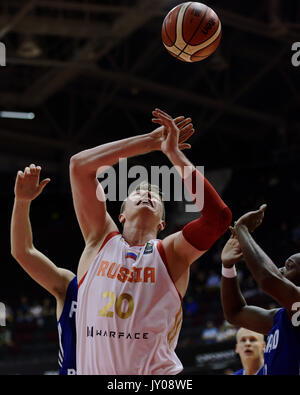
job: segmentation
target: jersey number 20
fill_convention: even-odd
[[[114,313],[114,312],[110,310],[113,306],[114,304],[115,306],[115,311],[118,316],[119,317],[123,319],[129,318],[133,312],[134,304],[132,296],[130,294],[124,293],[117,297],[115,293],[110,291],[107,291],[102,293],[102,297],[105,298],[110,298],[109,302],[101,309],[99,310],[98,315],[100,316],[109,317],[113,317]],[[122,305],[124,300],[127,300],[128,304],[126,313],[122,311]]]

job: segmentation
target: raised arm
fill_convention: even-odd
[[[161,141],[163,140],[164,128],[160,127],[150,133],[129,138],[105,144],[80,152],[72,157],[70,163],[70,171],[71,185],[75,210],[82,233],[86,243],[99,243],[107,233],[118,230],[116,226],[106,210],[105,198],[103,188],[96,178],[97,174],[109,167],[114,165],[122,158],[126,158],[148,153],[161,148]],[[180,150],[189,147],[184,142],[193,132],[189,126],[190,120],[183,117],[178,117],[174,120],[180,131]]]
[[[234,230],[238,239],[243,255],[248,267],[257,283],[262,290],[273,298],[292,315],[293,313],[292,307],[294,303],[300,301],[300,288],[287,279],[262,249],[255,241],[250,233],[251,231],[251,226],[258,220],[256,219],[262,217],[267,205],[262,205],[259,210],[247,213],[238,220],[235,224]]]
[[[244,257],[238,242],[237,238],[232,235],[223,248],[221,256],[223,268],[222,272],[221,287],[221,299],[223,311],[225,319],[233,325],[239,327],[243,327],[253,331],[265,334],[269,333],[273,325],[273,319],[277,309],[268,310],[255,306],[248,306],[241,292],[237,275],[235,269],[229,270]]]
[[[32,231],[29,214],[32,200],[39,196],[44,188],[50,180],[49,178],[39,182],[41,167],[33,165],[26,167],[24,172],[19,171],[16,178],[15,187],[15,198],[11,221],[11,252],[13,256],[28,274],[34,280],[59,300],[64,301],[66,291],[69,283],[74,277],[73,273],[65,269],[59,268],[48,258],[34,247]]]
[[[165,126],[167,133],[165,136],[165,140],[162,145],[162,150],[176,168],[193,198],[194,202],[201,211],[200,218],[187,224],[181,231],[167,237],[162,241],[163,245],[169,265],[169,270],[179,292],[183,296],[187,287],[189,266],[214,244],[217,239],[227,230],[231,222],[231,211],[219,196],[212,186],[192,164],[178,147],[178,141],[179,131],[172,119],[169,115],[158,109],[153,112],[154,117],[153,121]],[[200,191],[193,192],[192,185],[203,185],[204,195],[204,201]]]

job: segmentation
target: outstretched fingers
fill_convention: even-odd
[[[267,207],[267,204],[264,204],[260,206],[259,211],[263,212],[264,213]]]
[[[177,126],[182,122],[180,121],[182,121],[186,118],[184,116],[181,116],[174,118],[174,122],[175,122]]]
[[[260,207],[255,213],[257,217],[257,218],[262,220],[264,216],[264,213],[267,207],[267,205],[265,204],[261,205]]]
[[[36,164],[31,164],[29,167],[31,176],[32,175],[36,175],[37,173],[37,169],[35,165]]]
[[[192,124],[190,123],[185,126],[181,128],[178,126],[180,131],[179,138],[179,142],[181,142],[185,141],[195,133],[195,129],[194,129]]]
[[[17,172],[17,179],[23,179],[24,177],[24,172],[20,170]]]
[[[24,170],[24,171],[19,170],[17,174],[17,181],[36,180],[36,184],[40,189],[42,191],[46,185],[50,182],[50,178],[47,178],[40,182],[39,181],[40,174],[41,170],[41,166],[37,166],[34,164],[30,164],[30,166],[26,166]]]
[[[180,144],[182,143],[178,144],[178,148],[181,150],[187,149],[191,149],[191,145],[186,143],[187,144]]]
[[[158,109],[155,109],[152,113],[152,114],[156,119],[160,119],[162,121],[166,121],[163,123],[167,123],[169,124],[174,122],[173,118],[171,116],[164,112]],[[182,117],[177,117],[177,119],[180,118]]]
[[[152,119],[152,122],[161,124],[163,123],[162,121],[164,120],[169,122],[174,122],[179,129],[182,130],[187,130],[184,128],[193,128],[192,121],[191,117],[186,118],[185,116],[179,116],[173,119],[170,115],[159,109],[154,109],[156,110],[152,111],[152,115],[156,118]]]
[[[152,122],[155,123],[162,125],[163,123],[163,121],[159,118],[152,118]]]
[[[41,169],[41,167],[34,164],[30,164],[30,166],[25,167],[24,172],[24,176],[39,176]]]
[[[39,185],[39,191],[42,192],[42,191],[49,182],[51,181],[50,178],[45,178],[47,179],[42,180]]]
[[[26,176],[31,174],[30,167],[26,166],[28,167],[25,167],[24,171],[24,175]]]
[[[174,126],[174,123],[172,118],[167,117],[158,115],[157,118],[153,118],[152,121],[154,123],[156,123],[162,126],[165,126],[170,127]],[[176,126],[177,128],[177,125]]]
[[[264,213],[267,207],[266,203],[265,205],[264,203],[263,206],[262,204],[257,212],[256,223],[258,227],[262,222],[264,217]]]
[[[173,118],[170,115],[158,108],[154,108],[156,109],[152,112],[154,116],[155,113],[156,114],[160,116],[165,117],[171,119]]]
[[[161,110],[157,108],[151,112],[153,116],[152,122],[160,125],[166,127],[169,131],[173,130],[175,132],[174,123],[178,132],[179,129],[178,147],[180,150],[192,148],[190,144],[184,144],[194,133],[195,131],[193,127],[192,120],[190,117],[186,118],[185,116],[179,116],[173,119],[170,115]]]
[[[189,116],[188,118],[184,118],[180,121],[176,123],[176,124],[179,129],[184,129],[182,128],[186,127],[190,125],[193,126],[191,122],[192,122],[192,120]]]

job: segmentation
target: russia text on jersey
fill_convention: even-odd
[[[146,282],[155,283],[155,267],[133,267],[130,269],[117,263],[104,260],[100,262],[99,267],[97,271],[96,276],[101,276],[106,277],[112,279],[116,278],[123,283],[126,281],[136,283],[141,282],[148,283]]]

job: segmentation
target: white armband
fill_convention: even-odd
[[[229,268],[225,268],[222,264],[222,273],[221,271],[222,276],[228,278],[232,278],[237,277],[237,272],[234,264],[233,267]]]

